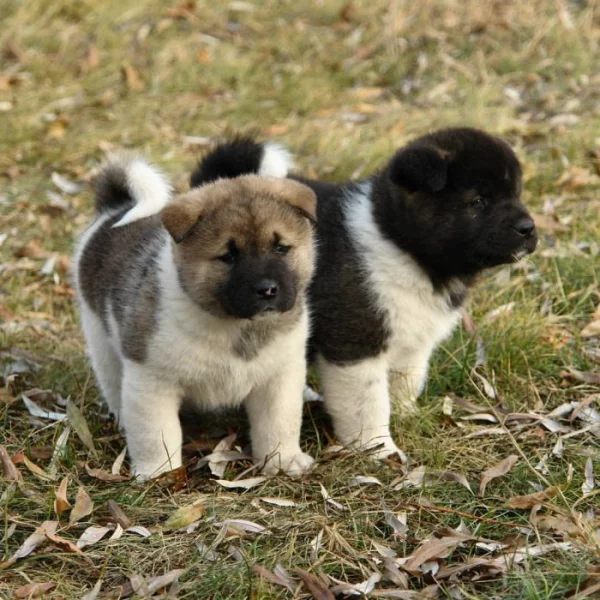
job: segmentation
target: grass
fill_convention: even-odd
[[[102,579],[101,596],[115,596],[134,572],[148,580],[176,569],[185,569],[170,598],[299,598],[308,593],[295,579],[292,593],[260,576],[254,567],[298,569],[355,584],[385,569],[371,541],[387,545],[401,557],[411,555],[423,540],[463,521],[473,534],[517,547],[567,540],[573,548],[528,558],[497,577],[471,572],[439,583],[438,598],[560,599],[600,572],[598,495],[581,499],[585,462],[591,457],[598,473],[599,440],[589,432],[566,439],[562,458],[550,454],[558,436],[537,425],[472,438],[467,435],[492,424],[460,420],[465,411],[444,412],[444,397],[469,400],[492,412],[495,405],[472,372],[479,337],[485,346],[486,364],[481,373],[498,388],[500,403],[513,411],[547,413],[564,402],[579,401],[597,391],[599,386],[565,377],[567,367],[597,373],[597,366],[585,351],[599,342],[578,336],[599,302],[599,184],[600,122],[598,111],[600,18],[596,2],[419,0],[210,2],[6,0],[0,5],[0,224],[5,238],[0,246],[0,345],[5,366],[14,363],[14,348],[30,352],[40,371],[5,377],[0,397],[0,438],[24,479],[21,489],[5,475],[0,481],[3,517],[0,550],[5,561],[44,520],[54,520],[54,491],[66,476],[70,503],[83,485],[94,502],[94,512],[70,527],[63,513],[58,534],[74,542],[88,525],[109,523],[108,499],[116,500],[131,520],[153,532],[148,539],[132,534],[86,547],[85,557],[48,544],[0,573],[0,598],[31,582],[55,582],[45,598],[78,598]],[[525,167],[525,201],[541,217],[541,245],[528,263],[487,273],[474,292],[468,309],[478,327],[475,335],[462,328],[436,354],[418,419],[394,419],[395,435],[415,466],[464,474],[476,491],[481,473],[512,453],[521,459],[508,474],[491,482],[482,499],[457,483],[434,477],[432,485],[394,489],[406,473],[398,464],[377,465],[356,454],[333,457],[325,452],[331,436],[327,420],[317,405],[307,406],[302,442],[320,459],[312,475],[300,482],[277,478],[245,492],[220,488],[206,468],[191,473],[187,482],[109,483],[87,476],[83,463],[108,470],[125,443],[114,426],[104,419],[78,327],[66,262],[76,235],[92,213],[89,182],[107,150],[126,147],[140,150],[173,175],[180,190],[204,146],[201,138],[215,138],[229,131],[254,131],[289,144],[303,173],[335,179],[367,175],[408,139],[436,127],[459,124],[477,125],[509,139]],[[72,431],[53,481],[38,479],[23,464],[20,451],[48,472],[51,452],[66,425],[28,416],[19,393],[34,387],[52,390],[81,408],[93,436],[96,454],[90,453]],[[507,508],[507,499],[534,491],[531,483],[560,486],[562,491],[537,514]],[[190,434],[197,442],[213,445],[231,429],[246,435],[242,416],[203,420]],[[193,532],[167,532],[162,525],[177,507],[203,501],[206,512]],[[217,524],[240,517],[266,526],[268,534],[243,534]],[[414,575],[407,579],[415,598],[433,594],[434,575]],[[77,195],[62,194],[50,179],[53,171],[85,185]],[[406,514],[408,533],[394,538],[384,511]],[[458,564],[482,552],[466,543],[439,564]],[[355,475],[376,476],[383,485],[347,487]],[[266,496],[294,500],[296,507],[282,507],[261,501]],[[489,311],[514,301],[514,309],[490,321]],[[341,511],[323,500],[321,485],[347,509]],[[568,532],[550,526],[540,515],[572,524]],[[55,253],[60,258],[48,275],[41,273],[42,264]],[[224,477],[231,480],[249,465],[231,464]],[[196,548],[199,541],[218,553],[211,561]],[[546,475],[533,468],[548,454]],[[376,590],[400,587],[382,580]],[[532,531],[528,538],[516,525]]]

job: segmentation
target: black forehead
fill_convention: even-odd
[[[428,136],[428,143],[432,143],[448,156],[447,191],[457,190],[475,189],[481,192],[496,195],[519,195],[521,186],[521,169],[520,164],[514,152],[505,141],[479,130],[467,128],[440,130]]]

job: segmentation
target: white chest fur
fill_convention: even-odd
[[[370,187],[368,183],[363,185],[361,191],[348,200],[346,212],[346,219],[355,243],[359,246],[362,260],[371,285],[374,307],[385,312],[391,331],[391,337],[387,353],[388,367],[394,370],[404,370],[414,360],[418,358],[418,362],[427,361],[434,348],[451,333],[460,318],[461,311],[450,306],[444,295],[436,293],[428,276],[410,256],[382,236],[373,218],[371,203],[369,199]]]
[[[256,356],[250,359],[237,355],[233,349],[234,342],[241,328],[239,321],[232,320],[229,324],[222,319],[217,319],[200,310],[188,297],[180,287],[175,270],[169,266],[171,260],[170,248],[167,244],[161,257],[161,296],[157,331],[150,345],[149,361],[179,385],[186,396],[204,408],[213,408],[239,405],[255,387],[262,385],[277,373],[287,368],[289,363],[302,358],[308,323],[306,312],[294,328],[282,335],[278,335],[261,349]]]

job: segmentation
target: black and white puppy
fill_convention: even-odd
[[[253,454],[269,473],[281,470],[296,476],[310,468],[313,459],[299,448],[309,320],[306,295],[314,267],[313,227],[317,198],[310,188],[290,179],[252,175],[216,182],[170,199],[170,187],[161,173],[140,158],[118,158],[106,166],[98,178],[95,220],[80,238],[73,263],[82,325],[95,374],[109,408],[124,426],[133,473],[144,479],[181,466],[182,432],[178,412],[184,400],[207,410],[243,404],[248,412]],[[285,175],[288,157],[277,148],[276,155],[259,174]]]
[[[520,199],[522,180],[519,161],[507,143],[482,131],[468,128],[441,129],[419,138],[400,149],[383,169],[364,181],[339,184],[297,178],[317,192],[319,257],[310,293],[313,324],[310,351],[317,363],[326,406],[333,420],[336,435],[342,443],[374,448],[377,458],[400,452],[390,434],[389,372],[400,372],[398,395],[403,410],[411,410],[426,381],[431,353],[456,328],[468,290],[483,269],[512,262],[534,250],[538,239],[534,223]],[[265,156],[265,145],[246,137],[221,144],[203,160],[191,178],[192,185],[258,171]]]

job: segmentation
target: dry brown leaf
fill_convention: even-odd
[[[107,501],[107,506],[109,511],[111,515],[114,519],[122,528],[127,530],[133,526],[133,522],[129,519],[122,509],[113,499]]]
[[[105,482],[113,483],[127,481],[129,477],[122,475],[109,473],[103,469],[91,468],[86,462],[85,469],[88,475],[95,478]]]
[[[23,455],[23,461],[28,470],[40,479],[44,481],[52,481],[56,478],[53,474],[49,474],[37,465],[27,458],[27,456]]]
[[[133,66],[128,62],[124,62],[122,65],[122,73],[128,88],[135,92],[139,92],[144,90],[145,86],[140,76]]]
[[[511,455],[504,459],[492,467],[482,473],[479,491],[479,496],[483,496],[488,483],[495,478],[500,477],[507,474],[516,463],[518,462],[519,458],[517,455]]]
[[[69,524],[71,525],[79,521],[84,517],[92,513],[94,506],[94,504],[91,498],[83,486],[80,486],[77,493],[74,505],[69,517]]]
[[[167,520],[163,526],[164,531],[169,531],[181,529],[200,519],[204,515],[205,509],[205,505],[201,503],[198,503],[187,506],[178,508]]]
[[[64,477],[60,484],[55,493],[54,509],[56,514],[59,515],[66,510],[71,507],[71,506],[67,498],[68,477]]]
[[[596,384],[600,385],[600,374],[598,373],[581,371],[573,368],[568,368],[567,371],[561,371],[560,374],[561,376],[565,376],[585,383]]]
[[[68,540],[60,536],[56,535],[52,529],[47,529],[43,524],[40,529],[42,530],[47,539],[64,550],[68,552],[74,553],[83,556],[87,562],[93,565],[92,561],[87,557],[83,554],[82,550],[78,548],[75,544]]]
[[[586,462],[585,471],[585,480],[581,487],[584,496],[590,494],[594,488],[595,484],[593,466],[593,461],[591,457],[589,457]]]
[[[94,544],[101,540],[105,535],[111,531],[110,527],[89,526],[83,533],[77,541],[76,546],[81,549]]]
[[[600,336],[600,320],[593,320],[584,327],[580,333],[580,336],[587,337]]]
[[[253,571],[261,577],[266,580],[273,584],[281,586],[287,589],[291,592],[293,592],[293,589],[290,584],[273,573],[263,566],[259,565],[254,565],[252,568]]]
[[[539,504],[543,503],[557,494],[559,490],[556,485],[539,492],[510,498],[507,504],[510,508],[528,510]]]
[[[35,598],[43,595],[47,592],[54,588],[58,584],[50,582],[45,583],[30,583],[20,587],[13,591],[13,598]]]
[[[27,557],[39,546],[46,541],[46,533],[49,531],[54,532],[58,526],[58,521],[45,521],[26,539],[16,552],[6,561],[0,564],[0,570],[7,568],[16,562],[18,559]]]
[[[301,569],[296,568],[295,571],[298,575],[314,599],[315,600],[335,600],[335,597],[321,579]]]
[[[404,569],[410,572],[419,572],[418,569],[424,563],[436,559],[447,557],[460,543],[464,541],[464,537],[445,536],[441,538],[434,538],[424,541],[403,566]]]
[[[23,478],[19,471],[15,465],[12,461],[9,454],[4,446],[0,445],[0,459],[2,463],[3,469],[4,477],[10,481],[15,481],[19,483],[23,483]]]

